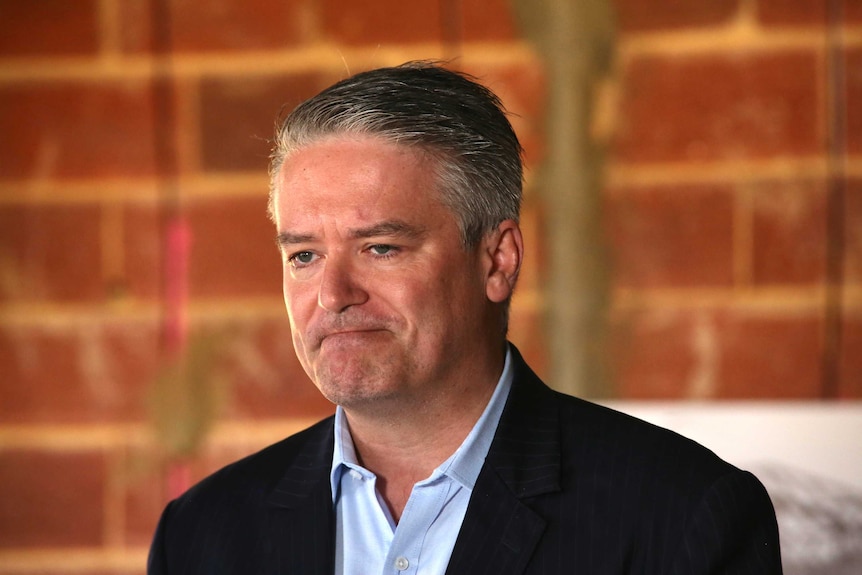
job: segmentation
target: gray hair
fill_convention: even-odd
[[[507,219],[518,221],[521,203],[523,171],[521,146],[498,97],[472,77],[428,62],[411,62],[400,66],[363,72],[339,82],[298,106],[278,125],[270,166],[270,215],[273,215],[277,176],[285,160],[294,152],[328,136],[344,134],[374,136],[394,143],[416,147],[429,154],[435,162],[442,200],[458,218],[463,244],[468,247],[476,245],[482,237]]]

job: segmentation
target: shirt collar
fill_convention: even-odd
[[[446,475],[472,490],[483,465],[493,439],[512,384],[513,374],[511,350],[507,347],[503,371],[490,400],[471,431],[455,452],[432,473],[432,477]],[[333,460],[330,477],[333,502],[337,497],[341,477],[347,467],[367,477],[373,477],[373,474],[361,466],[358,461],[344,411],[341,406],[337,406],[335,415]]]

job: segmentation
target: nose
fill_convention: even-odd
[[[339,313],[352,306],[364,303],[368,298],[367,292],[361,287],[358,275],[352,264],[337,256],[327,257],[324,264],[318,297],[318,306],[331,312]]]

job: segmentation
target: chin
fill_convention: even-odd
[[[349,369],[352,366],[343,366],[337,373],[319,373],[314,380],[322,395],[332,402],[343,407],[351,407],[383,400],[396,394],[396,386],[394,382],[398,380],[390,375],[382,377],[378,370]]]
[[[321,392],[332,403],[350,411],[368,411],[368,408],[378,411],[385,408],[397,395],[391,392],[386,392],[381,390],[329,388]]]

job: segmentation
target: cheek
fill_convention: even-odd
[[[465,297],[467,292],[462,278],[447,276],[428,277],[424,282],[411,286],[398,296],[402,299],[390,301],[406,315],[411,316],[411,320],[419,325],[420,330],[428,332],[448,331],[463,320],[463,313],[467,307]]]
[[[297,331],[293,330],[292,333],[292,341],[296,355],[303,367],[305,367],[306,361],[306,351],[301,336]]]
[[[402,318],[408,322],[421,324],[427,321],[429,312],[439,307],[442,293],[437,282],[430,278],[419,280],[412,278],[388,278],[386,282],[381,282],[374,290],[373,298],[369,299],[370,308],[383,315]]]
[[[310,281],[301,282],[294,279],[287,275],[285,275],[283,281],[283,292],[285,304],[289,315],[299,317],[311,306],[317,305],[317,293],[316,286]],[[287,270],[285,274],[290,274]]]
[[[287,313],[290,326],[292,343],[296,356],[304,370],[311,376],[311,372],[309,371],[311,358],[309,350],[305,344],[305,333],[308,322],[298,318],[293,307],[288,305]]]
[[[301,349],[301,343],[304,333],[307,329],[316,305],[316,298],[309,304],[306,300],[305,294],[294,287],[290,288],[286,284],[284,290],[284,298],[287,315],[290,326],[293,342],[298,353]]]

